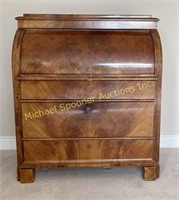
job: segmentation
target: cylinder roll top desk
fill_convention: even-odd
[[[67,15],[25,14],[21,17],[17,17],[18,23],[18,28],[14,39],[12,57],[12,63],[16,130],[17,152],[17,179],[22,183],[29,183],[34,181],[36,168],[86,167],[138,166],[142,167],[144,180],[154,180],[159,177],[159,153],[160,119],[161,84],[162,62],[162,55],[160,39],[157,29],[158,19],[151,16],[96,15]]]

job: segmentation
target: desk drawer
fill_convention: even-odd
[[[63,137],[67,138],[88,137],[151,137],[153,136],[154,108],[154,102],[96,102],[89,104],[85,104],[80,106],[80,104],[75,104],[77,105],[72,107],[74,102],[67,103],[22,103],[23,127],[23,137],[37,137],[41,138],[46,137]]]
[[[76,139],[71,140],[48,140],[24,141],[24,162],[46,162],[50,161],[56,162],[61,161],[61,162],[70,160],[70,162],[75,161],[80,161],[90,160],[91,163],[95,160],[112,159],[154,159],[154,140],[122,140],[100,139],[99,140],[93,139],[82,139],[80,140]]]
[[[21,81],[21,98],[24,99],[80,99],[93,98],[102,100],[109,99],[154,99],[155,81],[91,81],[93,82],[85,81]]]

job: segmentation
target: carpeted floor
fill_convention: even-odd
[[[121,200],[179,200],[179,149],[161,149],[161,173],[160,178],[155,181],[144,181],[142,177],[142,172],[141,168],[133,167],[120,167],[112,168],[108,170],[103,168],[87,168],[65,169],[64,168],[58,169],[40,169],[36,170],[36,178],[34,183],[30,184],[22,184],[16,181],[16,154],[14,150],[4,151],[0,151],[1,160],[0,177],[0,199],[3,200]]]

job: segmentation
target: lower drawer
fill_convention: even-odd
[[[83,160],[92,160],[115,159],[154,159],[154,140],[129,140],[107,139],[74,139],[72,140],[32,140],[24,141],[24,162],[51,162],[66,161],[70,160],[71,161],[76,160],[74,161]]]

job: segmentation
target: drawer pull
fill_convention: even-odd
[[[92,112],[92,107],[88,106],[86,106],[85,109],[85,113],[88,114]]]
[[[87,72],[91,73],[92,70],[90,66],[89,65],[86,69]]]

